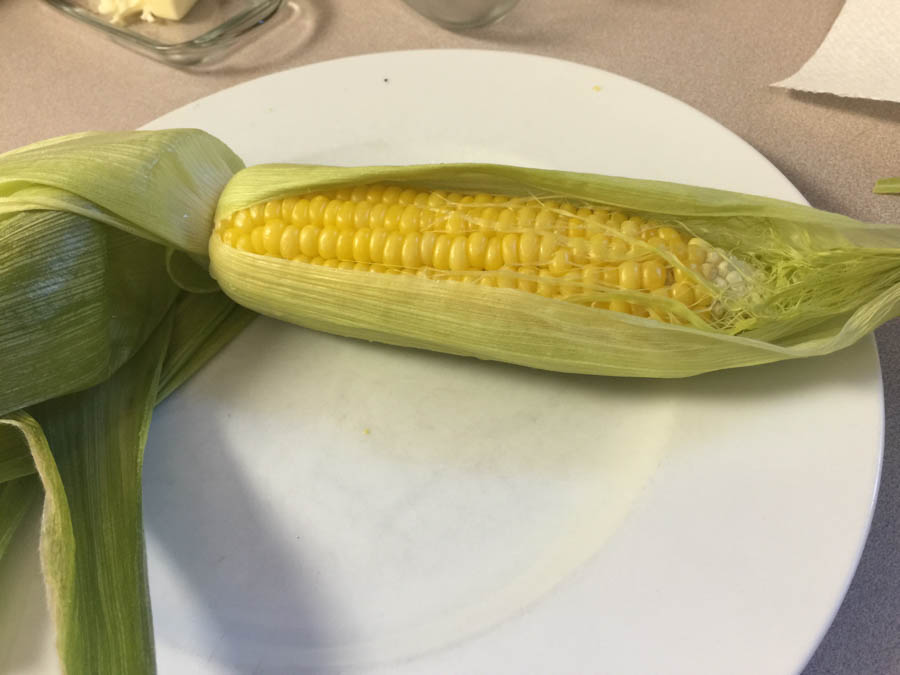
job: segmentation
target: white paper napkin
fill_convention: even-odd
[[[826,92],[844,96],[900,102],[900,0],[846,0],[844,7],[820,47],[794,76],[771,85],[814,92]],[[816,3],[809,4],[809,11],[815,11]]]

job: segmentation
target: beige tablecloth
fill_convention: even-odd
[[[299,26],[291,41],[253,43],[216,68],[201,72],[178,71],[127,51],[36,0],[0,1],[0,152],[47,137],[89,129],[130,129],[202,96],[265,73],[347,55],[412,48],[463,47],[520,51],[554,56],[610,70],[662,90],[710,115],[760,149],[816,206],[867,220],[900,223],[900,197],[875,196],[870,189],[877,178],[900,174],[900,104],[792,92],[766,86],[791,74],[818,48],[839,11],[843,0],[762,0],[753,3],[734,0],[525,0],[501,23],[464,34],[449,33],[426,21],[397,0],[298,0],[310,22]],[[811,674],[900,673],[900,363],[900,322],[895,321],[876,332],[884,374],[887,423],[884,468],[873,525],[860,565],[836,619],[805,672]]]

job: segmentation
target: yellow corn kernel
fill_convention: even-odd
[[[636,303],[630,303],[631,314],[635,316],[642,317],[649,317],[649,311],[646,306]]]
[[[264,225],[265,223],[265,203],[260,204],[254,204],[247,209],[251,221],[253,226]]]
[[[282,200],[271,200],[273,201],[266,202],[263,207],[263,220],[266,221],[277,218],[282,219]]]
[[[494,236],[489,239],[485,253],[485,260],[484,265],[485,269],[491,271],[498,270],[503,266],[502,244],[502,240],[501,236]]]
[[[467,256],[470,265],[476,269],[484,267],[486,250],[487,250],[488,238],[482,231],[476,231],[469,235],[467,241]]]
[[[428,267],[433,266],[433,257],[438,233],[431,231],[427,231],[420,234],[420,254],[421,264]]]
[[[397,186],[389,186],[384,189],[380,200],[386,204],[392,205],[398,203],[401,194],[403,190]]]
[[[377,229],[383,229],[384,227],[385,216],[389,205],[379,201],[374,203],[369,213],[369,227],[374,230]]]
[[[264,241],[263,237],[264,233],[264,227],[255,227],[251,233],[251,242],[252,248],[255,253],[261,254],[265,253]]]
[[[557,216],[555,212],[543,207],[536,215],[534,223],[534,229],[539,232],[555,232],[556,228]]]
[[[546,233],[540,236],[540,241],[538,253],[538,261],[545,264],[551,262],[559,249],[559,244],[556,235],[551,233]]]
[[[370,222],[370,214],[373,207],[371,202],[364,200],[355,203],[353,222],[354,227],[358,229],[368,227]]]
[[[671,297],[675,300],[689,307],[692,306],[697,299],[693,285],[685,282],[677,282],[671,288]]]
[[[505,266],[514,266],[519,263],[518,254],[519,235],[515,233],[508,233],[502,236],[501,245],[501,252]]]
[[[419,220],[418,229],[421,231],[426,231],[435,227],[436,213],[434,210],[426,208],[427,209],[420,209],[419,214]]]
[[[385,265],[400,266],[402,262],[402,249],[404,241],[404,235],[395,231],[389,233],[386,239],[384,249],[382,260]]]
[[[340,260],[350,261],[354,259],[353,249],[355,236],[357,231],[352,229],[339,229],[336,244],[336,257]]]
[[[318,255],[318,240],[321,228],[310,224],[303,227],[300,231],[299,241],[302,254],[312,258]]]
[[[663,249],[668,250],[668,246],[664,240],[658,236],[654,236],[647,239],[647,245],[655,249],[659,250]]]
[[[339,270],[340,269],[349,270],[353,270],[355,266],[354,262],[348,261],[341,261],[338,265]]]
[[[632,238],[638,238],[641,230],[639,224],[632,218],[621,223],[620,228],[621,233],[627,237]]]
[[[454,271],[460,271],[468,269],[469,265],[467,250],[468,238],[464,235],[456,235],[452,240],[449,252],[449,268]]]
[[[339,207],[336,214],[336,224],[339,229],[355,228],[355,212],[358,204],[348,201],[344,201]]]
[[[370,260],[375,263],[382,263],[384,248],[388,232],[382,228],[373,229],[370,238],[369,237],[370,246],[369,250]]]
[[[339,231],[334,227],[323,227],[319,235],[318,242],[318,254],[327,260],[336,257],[337,249],[337,242]]]
[[[641,287],[648,290],[654,290],[663,287],[666,281],[666,269],[659,259],[653,259],[641,263]]]
[[[576,217],[570,220],[568,236],[573,237],[586,237],[588,234],[588,225],[592,216],[592,211],[588,208],[579,208],[576,212]]]
[[[606,267],[602,269],[603,284],[611,288],[617,287],[619,278],[619,272],[617,267]]]
[[[306,225],[310,224],[309,211],[310,201],[304,198],[296,201],[290,213],[290,223],[296,225],[302,229]]]
[[[631,304],[625,301],[618,299],[614,299],[609,302],[609,310],[626,314],[631,314]]]
[[[404,190],[399,194],[398,199],[398,203],[402,205],[409,205],[413,204],[418,194],[416,190],[409,188]]]
[[[413,205],[408,205],[403,211],[400,218],[399,229],[403,234],[419,231],[419,216],[420,212],[419,208]]]
[[[539,210],[532,206],[527,206],[515,211],[512,209],[508,208],[503,211],[502,215],[509,215],[505,218],[508,222],[505,227],[497,227],[502,231],[510,229],[517,229],[521,231],[534,229]]]
[[[528,230],[518,235],[518,261],[524,264],[532,264],[538,261],[540,249],[540,240],[537,234],[533,230]]]
[[[450,270],[450,251],[452,243],[452,239],[450,235],[441,233],[436,239],[433,252],[432,266],[440,270]]]
[[[485,231],[491,231],[497,229],[496,224],[500,214],[499,210],[493,207],[487,207],[479,209],[475,209],[469,218],[468,229],[476,228]]]
[[[569,259],[569,251],[566,249],[558,249],[553,255],[548,266],[549,271],[555,276],[562,276],[572,269]]]
[[[641,286],[641,271],[640,264],[635,261],[625,261],[620,264],[618,268],[619,275],[618,282],[618,286],[623,289],[630,290],[638,290]]]
[[[588,241],[583,237],[571,237],[569,240],[569,247],[570,259],[573,264],[580,266],[586,264],[589,259],[590,247]]]
[[[285,259],[292,259],[301,254],[299,243],[299,228],[294,225],[289,225],[283,229],[280,241],[279,251],[281,257]]]
[[[351,189],[351,193],[350,200],[353,202],[360,203],[366,200],[366,198],[368,191],[368,186],[362,185],[357,185]]]
[[[350,200],[352,194],[352,190],[348,186],[343,188],[339,188],[334,194],[334,199],[344,202]]]
[[[341,262],[334,258],[324,260],[323,266],[331,268],[337,268]]]
[[[687,252],[688,262],[702,265],[707,260],[707,250],[705,247],[692,243],[688,245]]]
[[[402,265],[406,268],[416,268],[421,265],[420,242],[420,234],[417,232],[407,232],[404,236],[401,252]]]
[[[309,221],[312,225],[322,226],[323,224],[324,212],[330,200],[325,195],[317,195],[310,200],[308,211]]]
[[[446,231],[451,234],[456,234],[464,232],[466,229],[466,218],[464,214],[458,211],[456,211],[449,214],[446,220],[445,227]]]
[[[613,237],[609,239],[608,249],[609,261],[620,261],[627,257],[629,250],[629,245],[622,239],[618,237]]]
[[[405,207],[398,203],[390,205],[387,209],[384,219],[384,228],[389,231],[393,231],[399,229],[400,222]]]
[[[432,208],[445,208],[447,205],[447,192],[442,190],[438,190],[431,193],[428,199],[428,206]]]
[[[247,252],[253,252],[251,248],[252,245],[250,239],[250,235],[243,233],[238,236],[235,244],[235,248],[242,251]]]
[[[263,235],[263,243],[265,251],[269,254],[275,256],[280,256],[280,244],[283,231],[285,227],[285,223],[279,219],[273,219],[265,223]]]
[[[609,239],[603,234],[593,234],[589,241],[589,245],[588,256],[590,261],[594,263],[601,263],[610,260],[609,247]]]
[[[232,227],[240,233],[250,232],[257,224],[254,223],[247,210],[242,210],[235,213],[232,217]],[[259,225],[263,225],[263,223],[259,223]]]

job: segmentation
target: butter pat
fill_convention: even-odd
[[[99,13],[110,16],[111,22],[118,23],[135,14],[140,13],[143,21],[153,21],[157,18],[175,21],[182,19],[198,0],[100,0],[98,8]]]

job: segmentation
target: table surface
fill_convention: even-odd
[[[216,67],[178,71],[128,51],[35,0],[3,0],[0,7],[0,152],[52,136],[91,129],[132,129],[192,100],[263,74],[342,56],[413,48],[471,48],[509,50],[553,56],[609,70],[647,84],[680,99],[712,117],[754,145],[794,183],[814,206],[865,220],[900,223],[900,198],[873,195],[874,180],[900,173],[900,104],[789,91],[767,86],[795,72],[820,45],[843,4],[842,0],[759,0],[692,0],[688,2],[597,0],[524,0],[507,18],[492,26],[455,35],[430,23],[397,0],[363,3],[356,0],[292,0],[303,12],[290,27],[292,39],[252,42]],[[858,569],[834,622],[803,675],[900,673],[900,472],[900,321],[896,320],[876,331],[885,387],[886,427],[884,466],[872,528]]]

